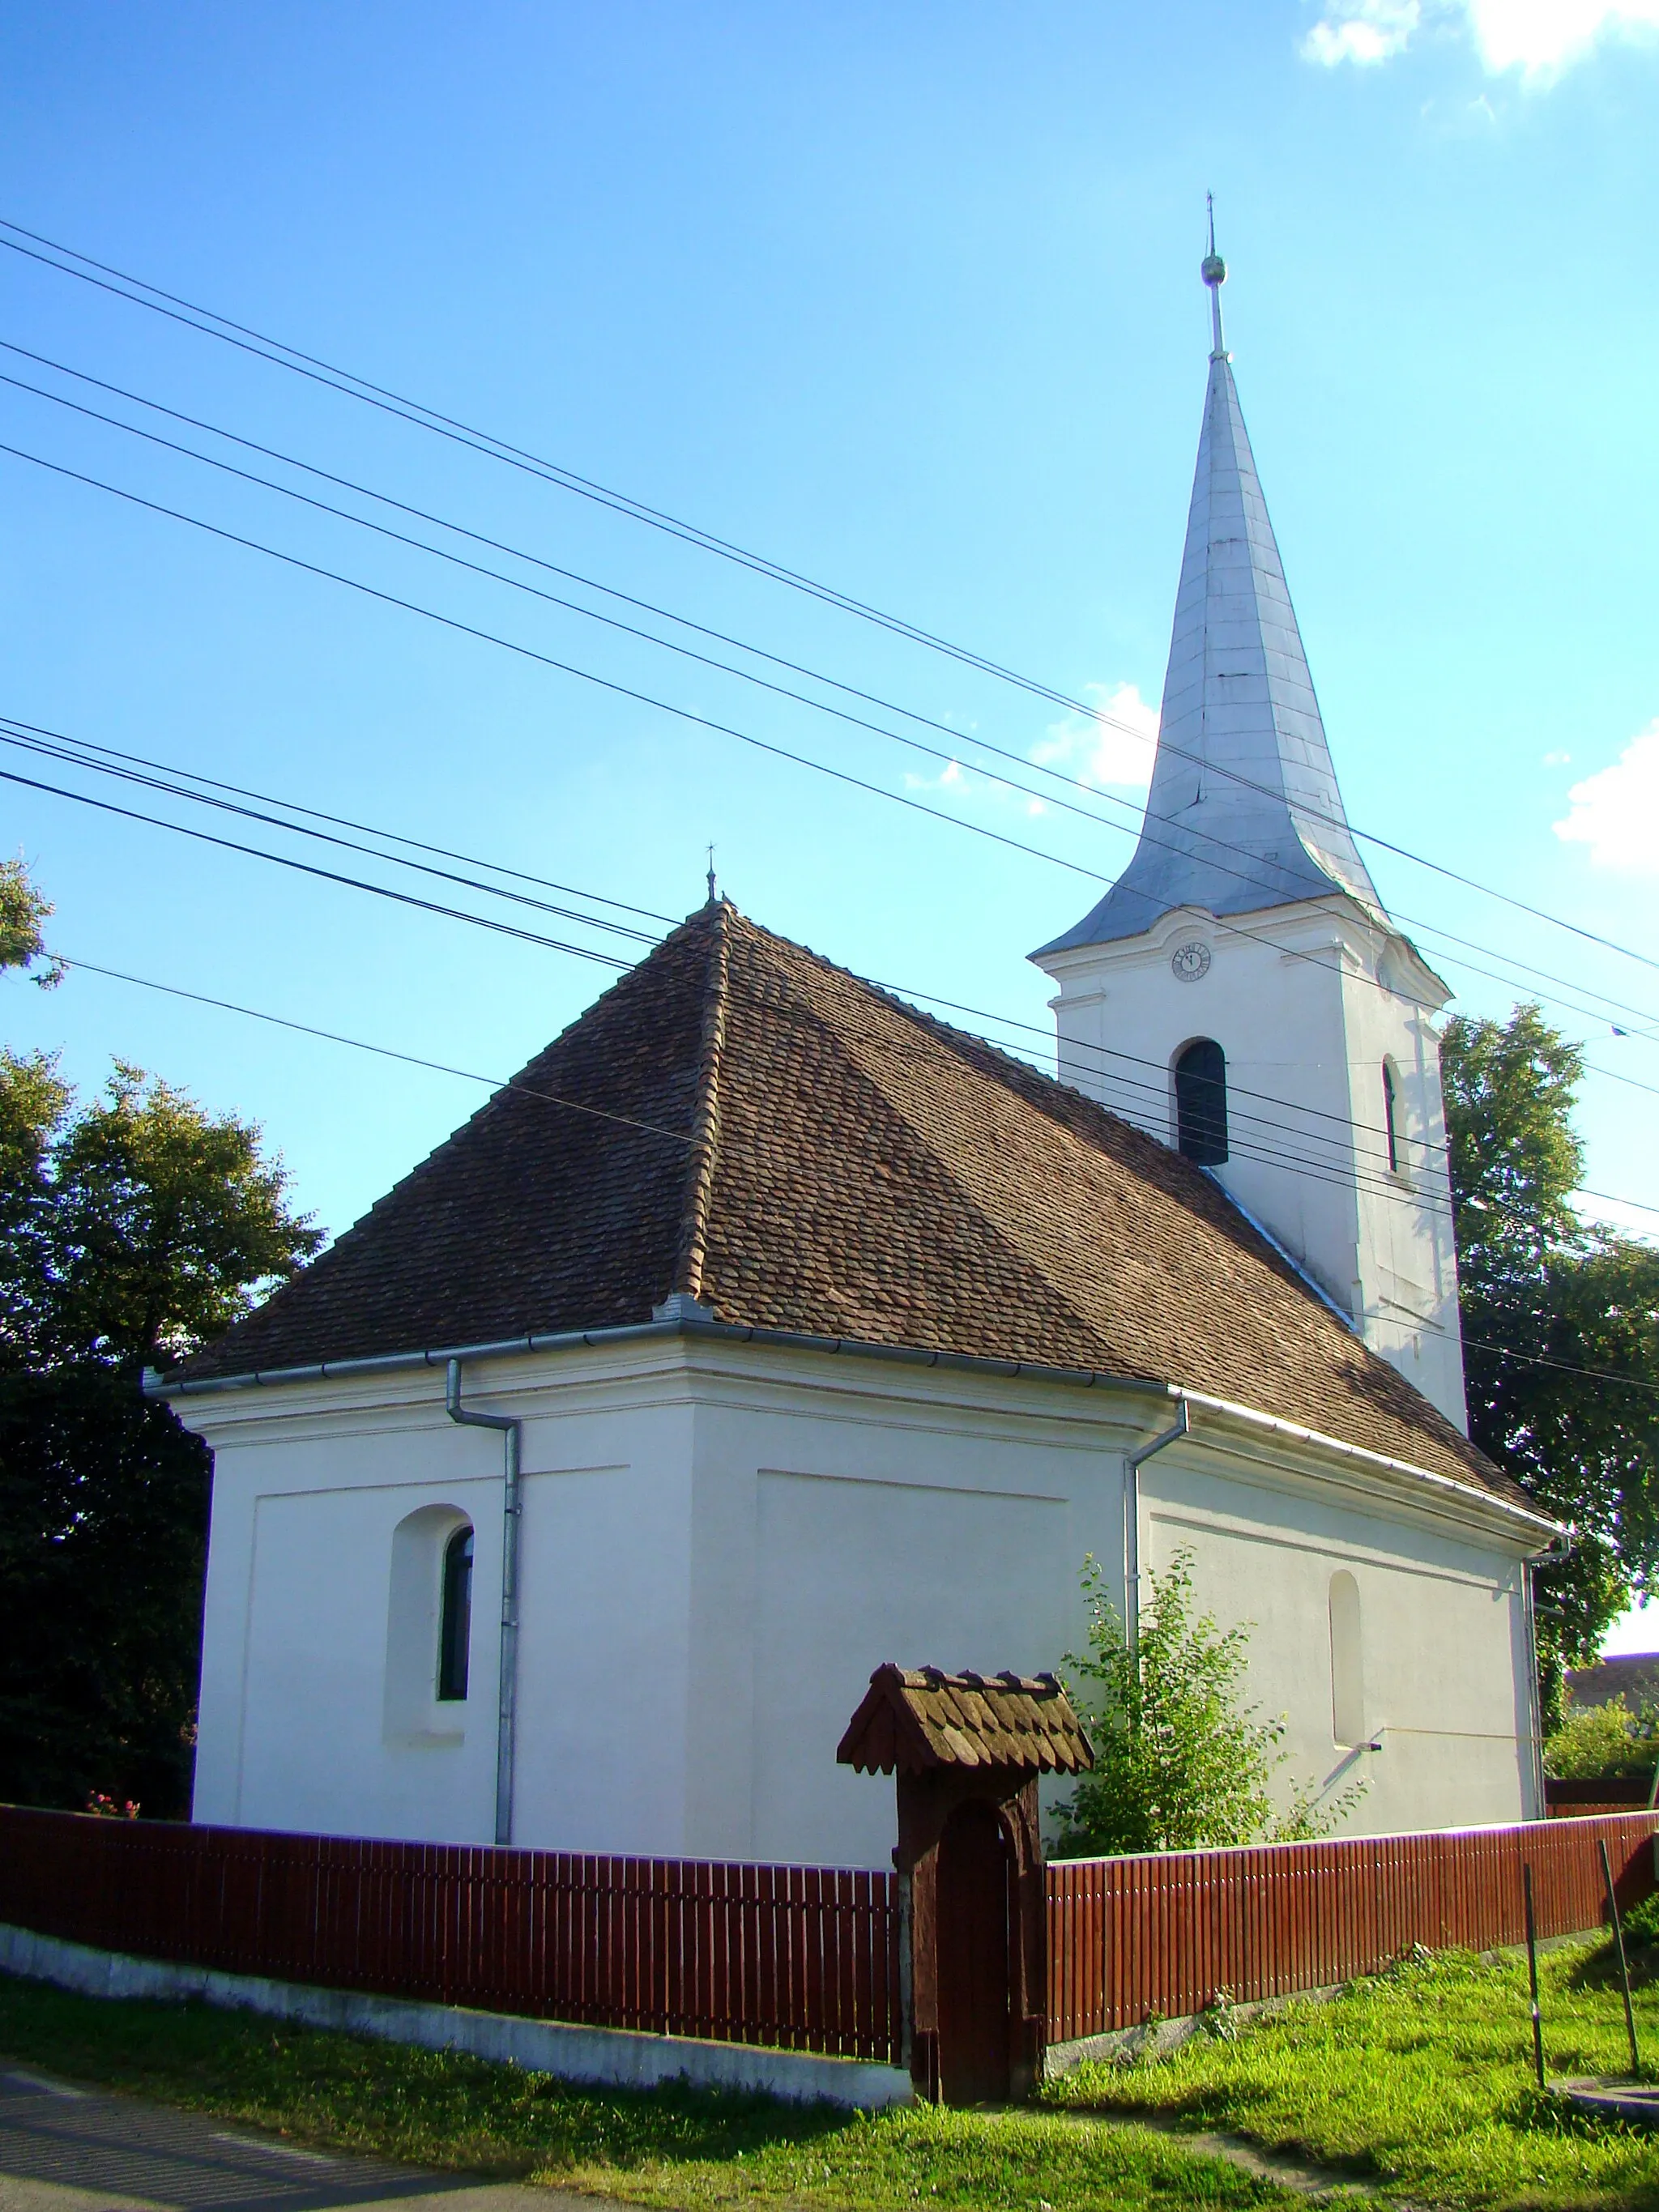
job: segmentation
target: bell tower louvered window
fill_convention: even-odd
[[[1186,1157],[1200,1165],[1218,1165],[1229,1159],[1225,1060],[1222,1048],[1212,1039],[1203,1038],[1188,1044],[1176,1057],[1174,1073],[1177,1148]]]

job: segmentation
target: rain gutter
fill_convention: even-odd
[[[735,1345],[748,1344],[979,1375],[1180,1401],[1243,1424],[1426,1486],[1488,1513],[1497,1513],[1539,1534],[1539,1553],[1566,1533],[1564,1525],[1481,1487],[1238,1403],[1169,1382],[1103,1371],[685,1317],[602,1328],[527,1334],[441,1348],[368,1356],[227,1376],[173,1381],[147,1369],[143,1381],[145,1394],[173,1400],[240,1390],[447,1366],[450,1359],[471,1360],[689,1338]]]

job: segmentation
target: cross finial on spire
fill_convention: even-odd
[[[1201,276],[1212,296],[1213,341],[1212,359],[1226,359],[1220,304],[1220,286],[1226,281],[1226,264],[1216,250],[1213,201],[1213,194],[1206,192],[1206,207],[1208,217],[1208,251],[1200,266]]]
[[[714,862],[714,847],[712,842],[708,845],[708,863],[707,875],[708,903],[714,903],[717,897],[716,878]]]

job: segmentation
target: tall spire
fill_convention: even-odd
[[[1152,783],[1139,842],[1125,872],[1091,913],[1043,953],[1139,935],[1172,909],[1190,905],[1224,916],[1345,892],[1381,916],[1381,903],[1347,826],[1315,692],[1245,428],[1221,326],[1220,294],[1226,266],[1215,249],[1212,205],[1209,249],[1200,270],[1212,299],[1213,346]]]

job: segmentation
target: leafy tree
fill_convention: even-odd
[[[81,1362],[49,1371],[0,1374],[0,1595],[7,1626],[0,1644],[0,1795],[7,1801],[82,1808],[95,1792],[137,1803],[151,1816],[181,1816],[189,1806],[211,1455],[162,1403],[143,1399],[130,1377],[98,1363]]]
[[[1066,1655],[1068,1686],[1089,1729],[1096,1764],[1056,1813],[1064,1825],[1054,1848],[1060,1856],[1091,1856],[1171,1850],[1309,1837],[1328,1832],[1363,1793],[1363,1782],[1322,1806],[1314,1785],[1294,1789],[1285,1811],[1277,1808],[1271,1783],[1289,1754],[1279,1748],[1285,1732],[1283,1718],[1263,1721],[1244,1700],[1249,1625],[1222,1630],[1211,1615],[1197,1612],[1193,1587],[1193,1554],[1177,1551],[1164,1574],[1148,1576],[1152,1595],[1142,1609],[1137,1652],[1131,1652],[1093,1555],[1085,1561],[1082,1580],[1090,1620],[1088,1652]]]
[[[1569,1558],[1545,1564],[1537,1575],[1540,1685],[1547,1724],[1560,1721],[1565,1668],[1593,1659],[1607,1625],[1659,1575],[1659,1249],[1586,1224],[1571,1202],[1583,1176],[1583,1149],[1571,1123],[1574,1094],[1583,1069],[1580,1051],[1526,1004],[1504,1024],[1455,1017],[1448,1025],[1442,1048],[1470,1435],[1576,1534]]]
[[[1634,1714],[1622,1695],[1598,1705],[1571,1708],[1561,1723],[1547,1739],[1544,1748],[1544,1771],[1552,1777],[1578,1779],[1650,1775],[1656,1759],[1656,1734],[1659,1732],[1659,1714],[1648,1705]]]
[[[25,862],[21,858],[0,862],[0,971],[14,969],[29,969],[43,963],[33,979],[41,988],[54,988],[64,974],[64,964],[48,952],[44,943],[43,925],[54,909],[31,880]]]
[[[50,1153],[50,1323],[69,1353],[137,1365],[176,1361],[243,1316],[275,1282],[291,1276],[322,1241],[319,1232],[288,1209],[285,1170],[263,1160],[258,1128],[232,1115],[210,1117],[183,1093],[118,1060],[102,1099],[59,1120]]]
[[[118,1060],[102,1096],[82,1106],[51,1055],[0,1053],[0,1584],[9,1632],[0,1642],[0,1798],[80,1806],[96,1797],[167,1815],[187,1809],[210,1468],[210,1455],[163,1403],[143,1397],[141,1368],[181,1358],[245,1312],[270,1284],[291,1275],[318,1249],[321,1235],[289,1206],[285,1170],[262,1155],[258,1129],[233,1115],[211,1116],[177,1089]],[[0,864],[0,970],[49,963],[35,981],[57,980],[40,933],[50,909],[18,863]]]

